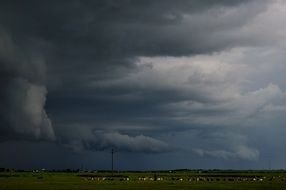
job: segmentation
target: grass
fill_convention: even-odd
[[[153,173],[124,173],[121,175],[117,174],[114,178],[110,178],[110,174],[106,173],[52,173],[48,172],[44,173],[20,172],[2,172],[0,175],[0,190],[35,190],[39,189],[44,190],[88,190],[92,189],[101,190],[118,190],[122,189],[129,190],[133,189],[140,190],[150,189],[167,190],[173,190],[177,189],[182,190],[186,189],[195,190],[249,190],[247,189],[256,190],[284,190],[286,187],[286,173],[222,173],[200,174],[192,172],[162,173],[157,173],[156,176],[165,179],[162,181],[142,181],[138,179],[141,177],[150,177],[154,178],[155,174]],[[254,182],[253,178],[262,179],[262,181],[256,180]],[[128,175],[129,181],[126,181]],[[106,180],[102,180],[104,176]],[[192,178],[192,182],[188,180]],[[196,180],[200,178],[200,182]],[[248,179],[244,181],[243,179]]]

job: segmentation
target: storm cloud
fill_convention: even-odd
[[[286,131],[283,127],[286,99],[284,78],[285,64],[285,37],[286,29],[283,25],[286,5],[283,1],[253,0],[241,1],[233,0],[223,1],[219,0],[139,1],[112,1],[79,1],[68,1],[28,2],[12,1],[1,3],[0,14],[0,133],[0,140],[8,146],[7,142],[26,141],[33,143],[50,143],[68,151],[79,153],[104,151],[113,148],[127,154],[163,153],[177,155],[181,151],[191,152],[190,160],[202,158],[232,161],[238,160],[256,162],[277,154],[282,158],[286,157],[280,150],[285,144],[279,131]],[[260,138],[268,139],[265,143],[261,143]]]
[[[30,52],[27,49],[23,50],[15,44],[9,35],[2,30],[0,37],[1,41],[0,53],[1,69],[0,67],[1,79],[1,123],[1,140],[5,140],[22,138],[33,139],[40,139],[55,140],[55,135],[51,123],[44,108],[47,90],[44,83],[45,73],[45,64],[41,56],[36,54],[36,52]]]

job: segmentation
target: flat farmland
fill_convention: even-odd
[[[175,189],[207,190],[211,189],[242,190],[252,189],[267,190],[286,190],[286,173],[282,172],[223,172],[202,173],[194,172],[176,172],[172,173],[164,172],[127,172],[117,173],[112,176],[112,174],[107,172],[103,173],[98,172],[71,173],[49,172],[0,172],[0,190],[31,190],[35,189],[48,190],[66,190],[79,190],[81,189],[86,190],[91,189],[102,190],[117,189],[115,190],[126,189],[158,189],[162,190]]]

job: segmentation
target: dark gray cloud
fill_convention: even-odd
[[[237,132],[245,127],[258,126],[269,112],[283,112],[285,108],[284,77],[277,78],[274,74],[278,69],[268,70],[277,67],[283,72],[283,53],[276,50],[282,47],[283,30],[273,21],[282,16],[271,14],[281,2],[251,0],[245,1],[230,0],[226,1],[217,0],[159,1],[73,1],[35,2],[14,1],[1,3],[0,14],[0,70],[1,76],[0,109],[1,140],[52,140],[77,152],[104,150],[113,147],[123,152],[161,153],[188,149],[192,155],[231,160],[242,159],[256,161],[263,153],[257,144],[246,137],[254,132]],[[175,137],[185,131],[192,139]],[[274,66],[269,66],[269,56],[276,57]],[[277,29],[274,35],[270,27],[263,25],[271,26]],[[276,116],[268,120],[275,120]],[[214,142],[212,146],[207,142]],[[221,141],[216,140],[221,137]]]
[[[46,98],[47,89],[44,83],[45,77],[45,69],[46,67],[44,61],[41,56],[37,54],[37,51],[33,51],[33,49],[23,49],[17,45],[5,31],[1,31],[0,36],[1,45],[0,50],[0,56],[1,66],[0,70],[1,76],[1,90],[0,94],[1,100],[0,104],[1,108],[0,113],[1,122],[0,126],[1,136],[1,140],[7,140],[15,138],[42,139],[40,138],[54,140],[55,137],[51,122],[44,109]]]

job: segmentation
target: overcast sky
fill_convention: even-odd
[[[285,138],[286,130],[286,51],[286,2],[282,0],[169,0],[124,0],[20,1],[11,1],[0,2],[0,167],[28,169],[41,168],[55,169],[74,168],[99,169],[110,169],[111,156],[110,152],[113,147],[115,151],[115,169],[145,170],[187,168],[253,169],[286,168],[286,142]]]

